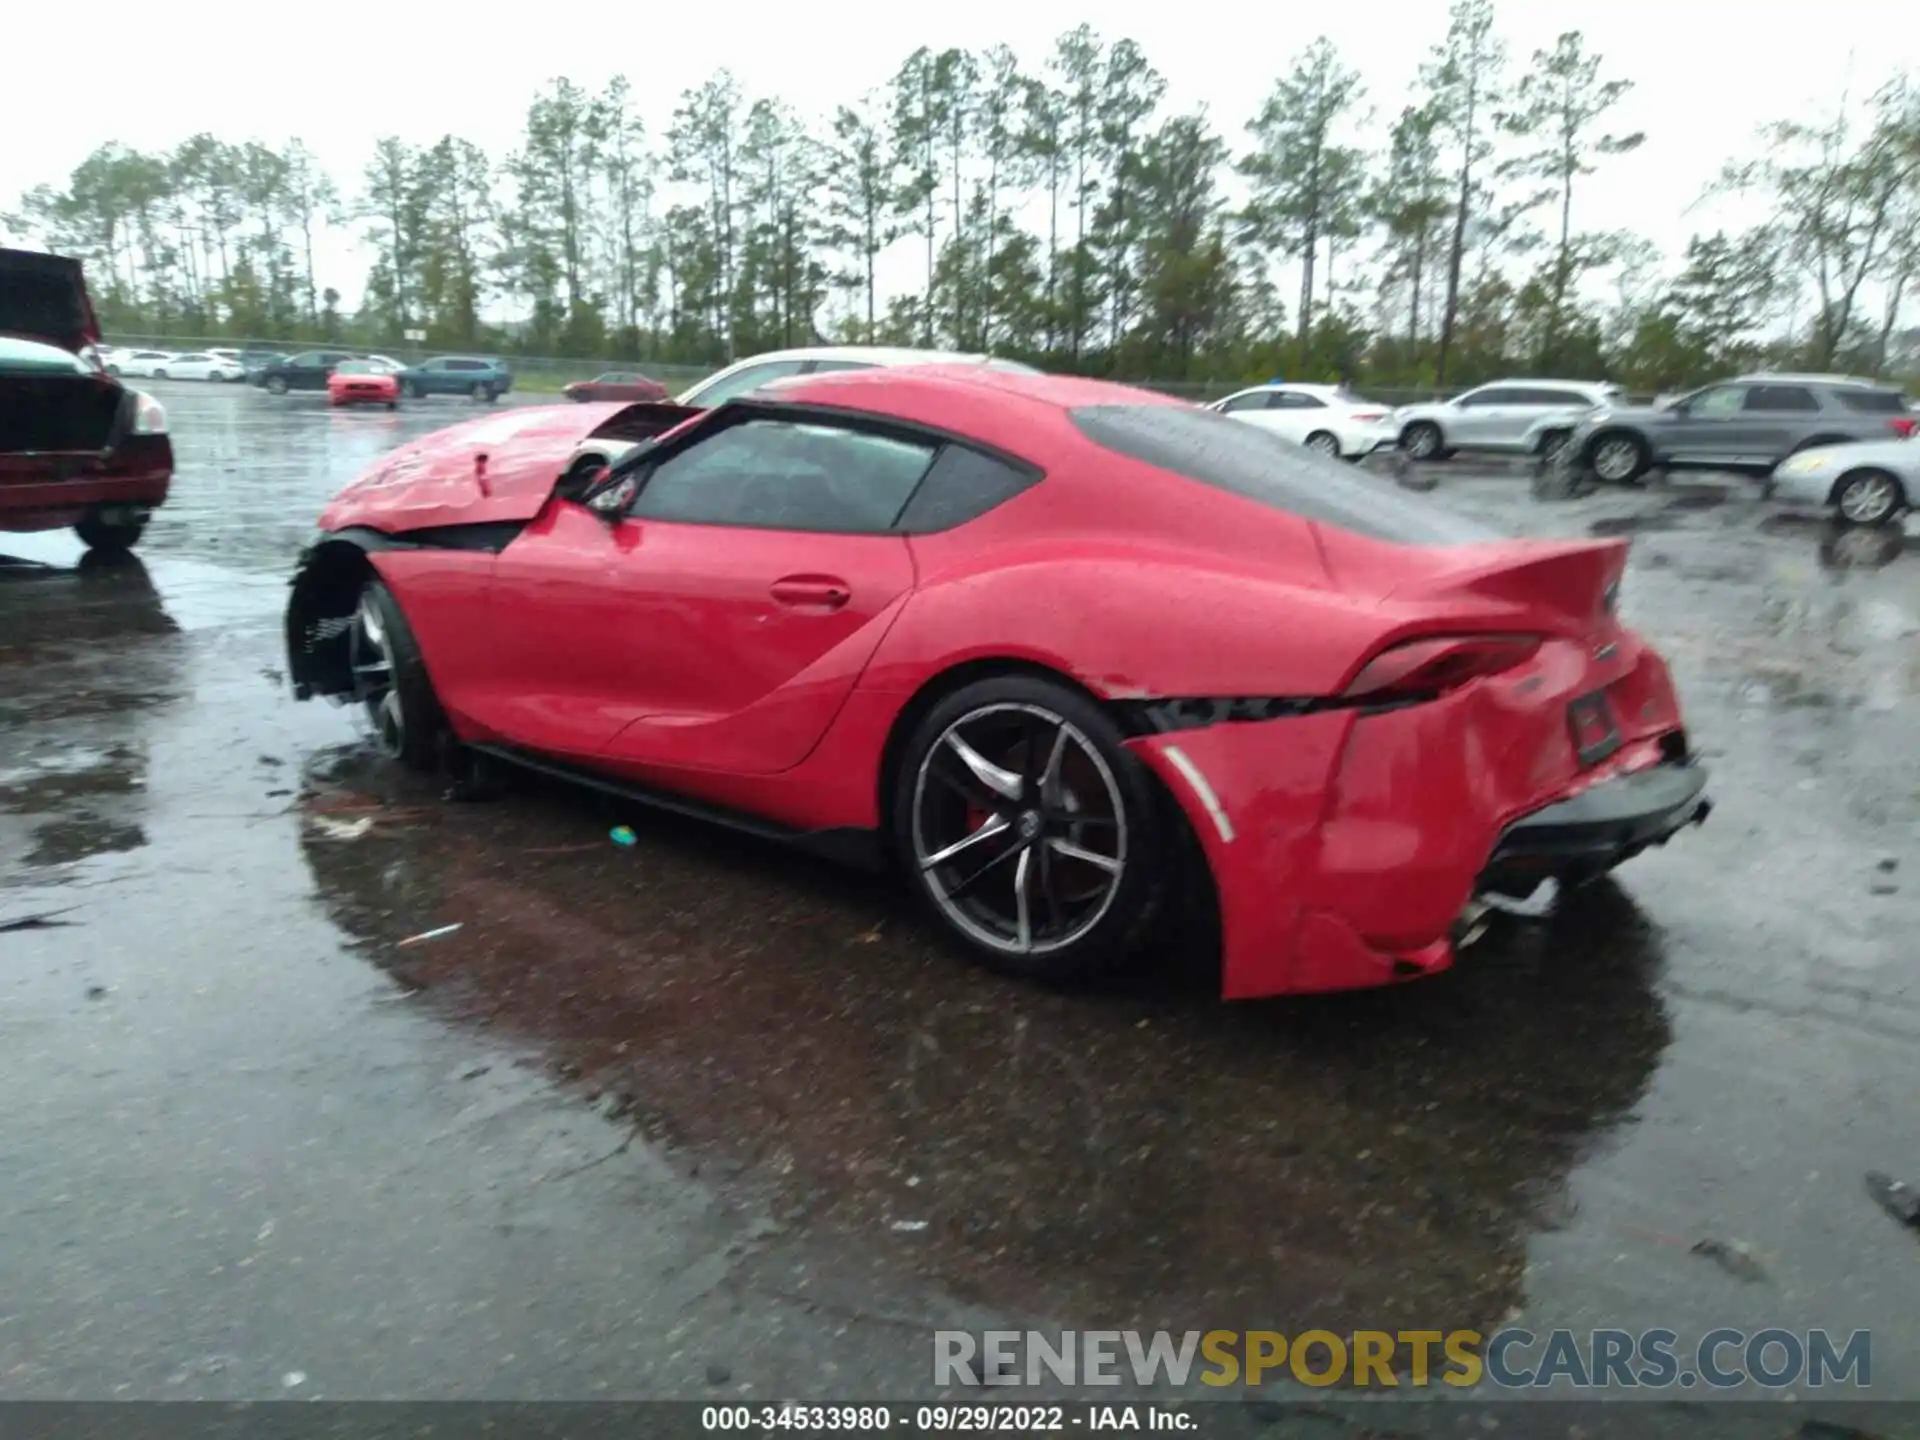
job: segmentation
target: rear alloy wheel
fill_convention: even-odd
[[[414,770],[432,770],[437,760],[441,715],[417,643],[395,597],[380,579],[368,578],[348,632],[348,650],[355,700],[371,722],[381,752]]]
[[[285,395],[288,390],[288,383],[284,377],[277,376],[267,379],[265,387],[268,392],[275,395]]]
[[[96,511],[88,514],[75,525],[75,534],[90,551],[110,555],[120,555],[131,551],[141,538],[148,522],[146,514],[121,508],[110,511]]]
[[[1429,422],[1415,422],[1404,429],[1400,437],[1399,446],[1411,459],[1423,461],[1437,458],[1442,448],[1442,436],[1437,426]]]
[[[1863,471],[1844,478],[1835,494],[1834,503],[1842,518],[1853,525],[1875,526],[1889,523],[1903,506],[1905,498],[1898,480],[1892,475],[1883,471]]]
[[[472,386],[471,393],[473,399],[482,402],[490,402],[496,397],[492,386],[483,382],[477,382]]]
[[[1628,484],[1637,479],[1647,467],[1648,459],[1645,445],[1632,435],[1617,433],[1603,436],[1592,445],[1589,457],[1590,468],[1600,480],[1613,484]]]
[[[1304,447],[1314,453],[1330,458],[1339,459],[1341,454],[1340,444],[1336,436],[1328,432],[1320,431],[1310,434],[1304,442]]]
[[[1056,983],[1086,978],[1116,966],[1134,953],[1160,899],[1161,824],[1150,777],[1105,712],[1081,695],[1048,680],[1009,675],[976,682],[945,700],[924,719],[909,747],[896,784],[895,841],[902,863],[942,924],[985,963],[1021,977]]]

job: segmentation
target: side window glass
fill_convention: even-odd
[[[832,372],[869,369],[877,368],[868,362],[839,359],[821,359],[811,363],[806,373],[814,374]]]
[[[839,427],[769,419],[752,419],[727,428],[656,465],[630,513],[636,518],[689,523],[860,534],[890,531],[934,458],[934,446]]]
[[[1221,407],[1222,413],[1231,413],[1268,408],[1271,398],[1271,392],[1255,391],[1229,398]]]
[[[758,365],[748,365],[732,373],[716,377],[690,394],[684,403],[707,408],[714,408],[729,400],[739,397],[775,379],[799,374],[808,362],[797,360],[768,362]]]
[[[1716,387],[1703,392],[1688,403],[1689,414],[1706,417],[1722,417],[1738,413],[1742,409],[1749,387],[1734,385]]]
[[[929,533],[958,526],[977,518],[1038,482],[1038,474],[963,445],[946,445],[918,487],[900,519],[899,528],[908,533]]]
[[[1789,412],[1811,413],[1819,411],[1818,403],[1812,393],[1803,387],[1779,385],[1758,385],[1750,388],[1743,408],[1748,411]]]

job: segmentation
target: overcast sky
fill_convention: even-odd
[[[818,4],[502,4],[494,0],[429,5],[157,6],[146,0],[92,0],[83,7],[13,3],[4,19],[8,113],[42,118],[0,147],[0,209],[38,181],[60,181],[95,145],[112,140],[159,150],[203,129],[231,140],[302,138],[344,185],[353,186],[378,135],[426,143],[449,131],[504,156],[535,88],[559,74],[592,88],[624,70],[651,130],[663,133],[679,93],[725,64],[750,96],[777,93],[812,116],[887,80],[914,46],[981,48],[1002,41],[1036,65],[1058,33],[1086,20],[1110,38],[1132,36],[1169,81],[1168,107],[1204,106],[1234,147],[1276,75],[1321,32],[1359,69],[1382,120],[1415,98],[1416,68],[1446,27],[1446,0],[1345,0],[1331,4],[1086,4],[1084,0],[972,0],[960,5]],[[1612,74],[1636,82],[1616,125],[1648,133],[1642,150],[1611,162],[1579,195],[1577,224],[1634,229],[1674,253],[1715,213],[1691,209],[1726,157],[1752,153],[1755,127],[1773,118],[1829,115],[1849,87],[1856,101],[1898,68],[1920,68],[1920,8],[1910,0],[1847,0],[1759,5],[1731,0],[1508,0],[1500,9],[1501,30],[1519,63],[1563,30],[1581,28]],[[321,279],[357,301],[364,260],[344,241],[330,249]],[[910,283],[911,257],[901,255],[892,269]]]

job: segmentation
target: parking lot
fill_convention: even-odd
[[[930,1391],[928,1332],[943,1325],[1282,1330],[1776,1326],[1872,1330],[1875,1394],[1920,1401],[1919,1240],[1868,1199],[1868,1169],[1920,1182],[1920,727],[1920,541],[1777,513],[1739,480],[1713,478],[1541,504],[1516,472],[1438,465],[1438,498],[1521,532],[1634,536],[1623,607],[1672,662],[1718,803],[1711,822],[1572,898],[1550,923],[1506,922],[1447,975],[1387,992],[1226,1006],[1209,993],[1200,953],[1094,995],[1031,990],[958,964],[887,887],[686,822],[532,784],[491,803],[455,804],[375,760],[351,711],[290,702],[280,621],[290,566],[324,500],[378,453],[477,410],[463,399],[355,413],[233,386],[163,384],[180,466],[134,566],[84,565],[70,536],[0,536],[0,1001],[0,1393],[21,1398],[922,1396]]]

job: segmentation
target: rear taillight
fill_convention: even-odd
[[[1353,413],[1351,417],[1354,421],[1365,422],[1377,422],[1387,418],[1388,412],[1384,411],[1363,411]]]
[[[1346,688],[1343,698],[1351,702],[1383,703],[1435,696],[1470,682],[1506,671],[1526,661],[1540,649],[1540,637],[1521,635],[1488,635],[1418,639],[1393,646],[1373,658]]]
[[[143,393],[137,393],[134,416],[129,432],[136,435],[155,435],[167,433],[166,415],[163,406],[152,397]]]
[[[1895,433],[1904,438],[1913,438],[1916,428],[1916,419],[1910,417],[1892,418],[1888,423]]]

